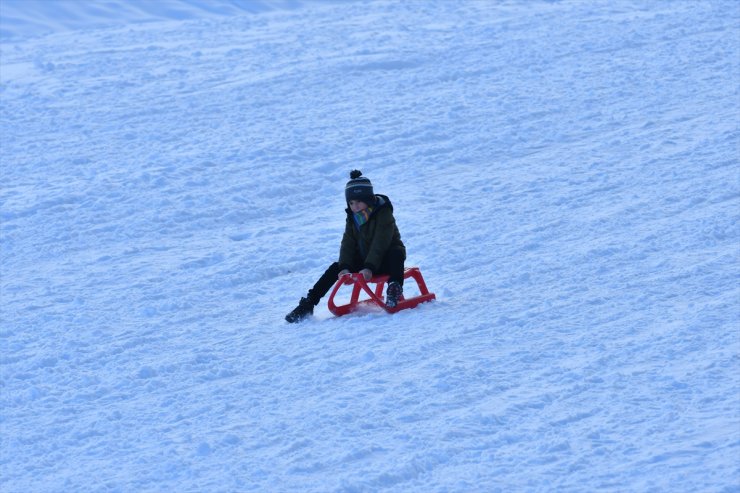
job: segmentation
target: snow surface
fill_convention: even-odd
[[[28,38],[61,31],[122,26],[144,22],[157,22],[239,15],[249,13],[261,13],[285,9],[295,9],[320,2],[325,4],[345,2],[350,0],[1,0],[0,5],[0,39],[8,41],[18,38]]]
[[[181,1],[162,14],[133,12],[137,2],[80,3],[60,14],[57,2],[36,3],[33,15],[50,33],[22,23],[24,3],[0,0],[4,41],[0,48],[2,265],[0,490],[4,492],[135,491],[387,491],[410,492],[608,491],[733,492],[740,491],[740,119],[740,4],[733,1],[446,1],[295,3],[262,2],[264,13],[226,7],[250,2]],[[322,304],[314,319],[294,327],[282,319],[337,255],[344,219],[343,187],[351,168],[359,168],[393,201],[411,265],[419,265],[439,301],[396,314],[369,313],[334,319]],[[106,28],[97,6],[118,14]],[[180,8],[193,14],[180,19],[170,14]]]

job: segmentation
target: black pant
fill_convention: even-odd
[[[384,257],[380,267],[379,272],[373,272],[374,275],[389,275],[389,282],[397,282],[403,286],[404,262],[404,255],[402,251],[395,249],[390,249]],[[317,305],[322,297],[325,296],[337,281],[340,270],[339,262],[331,264],[309,292],[307,298]],[[350,267],[350,272],[358,272],[364,268],[361,262],[360,262]]]

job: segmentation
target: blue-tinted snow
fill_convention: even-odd
[[[488,491],[736,491],[740,486],[740,397],[739,372],[740,186],[738,111],[740,10],[734,1],[458,2],[454,1],[291,3],[260,2],[266,11],[204,12],[230,2],[167,2],[164,14],[134,10],[145,2],[81,2],[61,13],[42,8],[31,16],[51,31],[46,35],[18,21],[32,12],[2,0],[2,31],[11,32],[0,51],[0,123],[1,327],[1,491]],[[344,219],[343,186],[352,168],[359,168],[393,201],[411,264],[419,265],[439,301],[391,316],[374,313],[333,320],[323,304],[312,321],[291,327],[282,318],[337,255]]]

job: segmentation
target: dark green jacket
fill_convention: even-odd
[[[376,202],[375,207],[368,221],[358,228],[350,209],[346,208],[347,216],[345,231],[341,243],[339,262],[340,269],[356,269],[361,266],[377,273],[387,252],[391,249],[398,249],[402,251],[405,259],[406,251],[393,215],[393,207],[388,197],[384,195],[376,195]]]

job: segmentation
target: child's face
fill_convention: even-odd
[[[355,213],[359,212],[368,208],[368,206],[365,202],[356,200],[350,200],[349,202],[349,206],[352,212]]]

